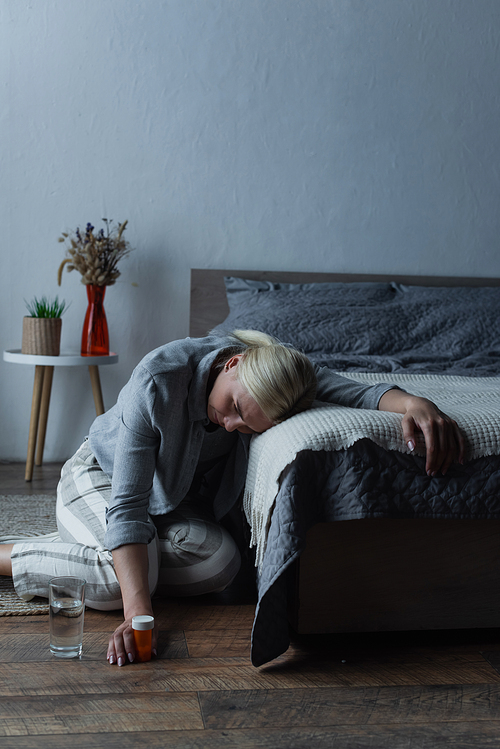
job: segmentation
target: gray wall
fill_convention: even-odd
[[[72,305],[63,320],[63,349],[77,349],[86,305],[85,290],[75,273],[64,275],[62,289],[57,289],[56,272],[63,255],[59,232],[106,218],[129,221],[128,237],[136,251],[121,264],[122,276],[105,294],[112,349],[120,353],[120,364],[101,370],[105,402],[110,406],[138,360],[151,348],[187,334],[189,268],[219,267],[476,276],[500,276],[500,256],[498,251],[500,10],[499,0],[94,0],[2,1],[0,41],[1,78],[0,143],[2,268],[0,302],[2,349],[19,347],[25,298],[59,292]],[[93,404],[86,369],[59,369],[55,373],[45,458],[64,459],[77,447],[93,419]],[[0,362],[1,459],[25,459],[33,369]]]

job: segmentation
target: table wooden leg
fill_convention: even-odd
[[[43,386],[41,399],[40,416],[38,429],[37,448],[36,452],[35,465],[39,466],[42,465],[44,447],[50,400],[51,391],[54,368],[53,366],[45,366],[44,369]]]
[[[45,366],[40,365],[36,365],[34,383],[31,413],[28,443],[28,450],[25,475],[25,481],[32,481],[33,468],[39,417]]]
[[[97,365],[89,365],[89,371],[91,383],[97,417],[105,412],[100,381],[99,373]]]

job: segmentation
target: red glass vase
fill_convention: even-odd
[[[82,334],[81,353],[82,356],[88,356],[109,355],[109,338],[107,322],[103,304],[106,286],[100,286],[89,284],[86,287],[87,291],[88,303]]]

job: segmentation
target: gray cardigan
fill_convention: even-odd
[[[135,369],[129,381],[120,392],[116,405],[93,422],[89,434],[90,447],[103,471],[112,477],[112,494],[107,513],[106,547],[111,550],[127,543],[147,543],[154,537],[154,526],[149,516],[163,514],[175,509],[187,494],[193,480],[204,440],[211,440],[211,433],[205,430],[210,424],[207,414],[207,385],[211,367],[218,353],[235,343],[226,337],[212,335],[198,339],[190,338],[166,344],[148,354]],[[381,396],[393,386],[384,384],[365,386],[335,374],[326,368],[317,367],[318,385],[317,399],[346,406],[376,409]],[[230,510],[240,494],[245,481],[250,435],[235,432],[220,486],[214,500],[215,517],[219,519]]]

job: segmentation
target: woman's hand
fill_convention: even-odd
[[[384,393],[379,403],[379,410],[390,411],[403,414],[402,423],[404,438],[410,450],[414,450],[416,442],[415,436],[417,432],[422,432],[426,447],[426,471],[429,476],[435,476],[439,470],[444,476],[453,461],[464,462],[465,454],[465,442],[461,431],[455,421],[445,414],[432,402],[425,398],[408,394],[400,390],[393,389]]]
[[[114,632],[109,641],[107,653],[107,659],[110,665],[116,664],[123,667],[127,662],[132,663],[136,657],[136,653],[132,625],[132,616],[123,622]],[[152,654],[156,655],[158,633],[158,629],[156,623],[152,633]],[[139,612],[142,614],[152,615],[152,610]]]
[[[139,615],[153,615],[149,590],[148,575],[148,553],[146,544],[128,544],[117,548],[112,551],[115,569],[120,585],[123,603],[125,621],[116,629],[109,641],[107,655],[109,663],[121,666],[128,662],[133,662],[136,657],[136,652],[132,627],[132,617]],[[156,624],[152,634],[152,647],[156,656],[157,637],[158,633]]]

